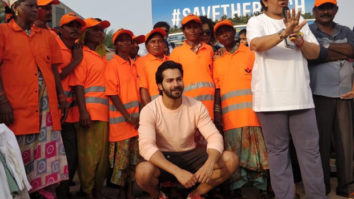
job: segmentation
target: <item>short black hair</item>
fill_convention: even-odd
[[[246,29],[241,29],[243,30],[239,31],[239,35],[244,34],[246,34]]]
[[[158,68],[155,75],[156,84],[161,84],[163,80],[163,76],[162,74],[165,70],[170,69],[177,69],[181,72],[182,78],[183,76],[183,72],[182,65],[179,63],[172,61],[166,61],[162,63]]]
[[[170,30],[170,26],[167,22],[163,21],[160,21],[156,23],[153,27],[153,29],[158,28],[164,27],[168,29],[166,30]]]
[[[214,31],[214,25],[213,21],[205,16],[200,16],[200,18],[203,26],[203,24],[208,24],[211,34],[210,37],[211,35],[211,42],[215,42]]]

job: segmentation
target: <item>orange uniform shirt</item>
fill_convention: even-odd
[[[212,47],[202,42],[200,47],[197,53],[192,51],[190,46],[185,41],[182,46],[176,47],[172,52],[169,59],[182,64],[184,72],[184,95],[194,98],[202,102],[206,107],[212,119],[213,119],[214,97],[215,92],[215,88],[212,76],[213,58],[214,53]]]
[[[110,96],[114,95],[118,95],[127,112],[133,116],[139,117],[139,92],[136,67],[134,61],[130,59],[130,62],[124,59],[117,55],[114,55],[113,59],[108,63],[105,74],[106,84],[106,95]],[[124,117],[116,108],[110,98],[109,100],[109,142],[115,142],[125,140],[138,135],[138,131],[134,127],[133,125],[127,122]]]
[[[252,109],[252,97],[251,88],[252,70],[255,58],[254,53],[247,47],[242,44],[240,44],[239,48],[232,54],[225,52],[223,56],[216,58],[214,65],[214,79],[216,87],[220,89],[220,93],[222,102],[222,108],[224,131],[232,129],[249,126],[261,126],[255,113]]]
[[[67,117],[65,121],[65,122],[70,123],[74,123],[79,121],[79,116],[78,118],[79,113],[77,105],[75,102],[75,97],[74,93],[69,85],[70,77],[73,73],[73,72],[67,76],[66,77],[66,78],[61,80],[62,85],[66,98],[67,101],[70,105]],[[56,35],[57,41],[60,47],[60,51],[62,55],[62,64],[59,64],[58,67],[59,73],[61,73],[63,68],[67,66],[71,63],[72,59],[72,51],[66,47],[66,46],[60,38],[61,37],[57,36]]]
[[[164,56],[162,59],[154,56],[149,53],[145,56],[141,57],[136,62],[137,71],[138,75],[138,84],[139,88],[146,88],[149,92],[151,99],[152,100],[159,96],[159,91],[156,82],[155,78],[155,74],[159,66],[164,62],[168,60],[168,56]]]
[[[0,24],[0,73],[6,95],[13,109],[14,117],[14,123],[8,127],[17,135],[24,135],[28,134],[39,133],[40,129],[40,121],[38,76],[38,71],[40,70],[44,78],[47,89],[49,101],[49,107],[52,119],[53,130],[60,130],[60,114],[58,109],[58,105],[55,82],[51,64],[57,64],[61,63],[61,55],[58,49],[58,45],[54,38],[48,30],[33,26],[29,35],[13,20],[5,24]]]
[[[86,107],[91,117],[91,120],[98,121],[108,121],[108,99],[105,93],[105,86],[104,73],[107,62],[105,58],[102,58],[96,51],[90,50],[87,46],[83,46],[83,59],[81,63],[76,68],[73,73],[70,77],[69,84],[71,86],[75,86],[79,85],[84,87]],[[74,113],[74,117],[79,118],[78,113]]]

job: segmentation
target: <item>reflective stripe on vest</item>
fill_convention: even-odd
[[[242,102],[244,103],[239,103],[228,106],[222,109],[222,114],[225,114],[231,111],[239,110],[241,109],[252,108],[252,102]]]
[[[244,89],[242,90],[238,90],[232,91],[222,95],[221,98],[222,102],[223,101],[229,98],[239,96],[248,95],[252,95],[252,93],[250,89]]]
[[[197,100],[199,101],[214,100],[214,96],[212,95],[200,95],[193,98]]]
[[[137,101],[134,101],[127,103],[123,105],[125,109],[129,109],[134,107],[138,107],[139,106],[139,102]],[[118,111],[118,109],[114,106],[116,105],[110,104],[109,106],[109,110],[112,111]]]
[[[97,97],[86,97],[85,100],[86,103],[94,103],[103,104],[108,106],[109,102],[108,103],[108,99],[105,99]]]
[[[184,92],[190,91],[196,89],[205,87],[214,88],[215,88],[214,84],[210,82],[198,82],[187,86],[184,88]]]
[[[119,116],[121,117],[112,118],[111,117],[109,121],[110,123],[111,124],[117,124],[125,122],[127,120],[123,117],[125,116]],[[139,113],[135,113],[131,114],[131,116],[135,117],[139,116]]]
[[[95,87],[91,87],[85,88],[85,94],[91,92],[105,92],[105,87],[101,86],[93,86]]]

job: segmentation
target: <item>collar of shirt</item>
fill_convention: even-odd
[[[328,35],[328,34],[324,32],[318,27],[316,22],[315,21],[312,25],[318,33],[324,34],[328,37],[334,37],[338,35],[342,30],[342,26],[338,25],[337,23],[333,22],[334,24],[334,34],[332,35]]]
[[[203,42],[201,42],[196,46],[194,48],[191,46],[185,41],[184,40],[183,47],[187,48],[191,50],[195,53],[198,53],[199,51],[200,50],[205,49],[207,44],[206,44]]]
[[[113,58],[119,63],[117,64],[123,65],[127,64],[131,66],[134,65],[135,62],[129,57],[129,61],[124,59],[118,55],[116,54],[115,53]]]
[[[83,46],[83,51],[86,52],[87,52],[99,57],[99,58],[103,59],[105,57],[103,57],[95,51],[91,50],[89,47],[85,46]]]
[[[9,27],[13,29],[14,31],[18,32],[22,32],[26,33],[27,36],[27,31],[23,30],[15,21],[14,19],[12,20],[8,23]],[[35,27],[37,26],[32,26],[30,31],[31,35],[31,37],[34,33],[42,31],[39,29],[41,28]]]
[[[237,51],[239,50],[240,43],[238,42],[236,42],[236,43],[232,49],[230,53],[233,54]]]
[[[153,55],[149,53],[147,55],[148,60],[155,60],[164,61],[162,62],[167,61],[168,58],[165,54],[163,58],[160,58]]]
[[[248,47],[240,43],[237,43],[233,48],[231,51],[232,52],[228,52],[226,49],[224,53],[226,55],[234,55],[240,52],[241,52],[249,50],[247,49]]]

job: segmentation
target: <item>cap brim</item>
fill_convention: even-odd
[[[96,25],[98,25],[104,29],[108,28],[110,26],[110,22],[106,20],[102,21],[98,24]]]
[[[192,18],[187,20],[181,25],[183,26],[193,21],[199,24],[203,24],[202,23],[200,19],[199,20],[195,18]]]
[[[133,38],[133,40],[137,41],[138,44],[144,43],[145,41],[145,36],[144,35],[140,35],[138,36]]]
[[[132,32],[128,30],[121,30],[119,34],[117,34],[117,36],[115,37],[117,37],[123,34],[127,34],[131,36],[132,38],[134,36]]]
[[[146,38],[145,42],[147,42],[152,35],[156,33],[157,33],[161,34],[163,38],[166,36],[166,31],[164,29],[160,28],[157,28],[153,30],[147,35],[146,34],[145,40]]]
[[[214,28],[214,33],[216,33],[218,29],[222,27],[223,26],[227,26],[233,28],[234,28],[233,25],[232,25],[228,23],[219,23],[221,24],[216,24]]]
[[[41,6],[54,5],[60,4],[59,0],[49,0],[51,1],[47,1],[42,3],[38,3],[38,6]]]
[[[319,7],[325,4],[329,4],[338,5],[332,2],[323,2],[321,3],[315,4],[314,7]]]
[[[58,0],[53,0],[51,3],[55,5],[60,4],[60,1]]]
[[[123,34],[127,34],[132,37],[134,36],[132,32],[129,30],[128,30],[122,29],[124,30],[119,30],[119,32],[116,32],[113,36],[112,40],[114,44],[115,44],[118,37]]]
[[[69,20],[62,24],[60,24],[60,27],[68,24],[74,21],[78,21],[76,22],[80,23],[81,27],[84,27],[86,23],[85,22],[85,21],[77,17],[78,18],[73,18]]]

